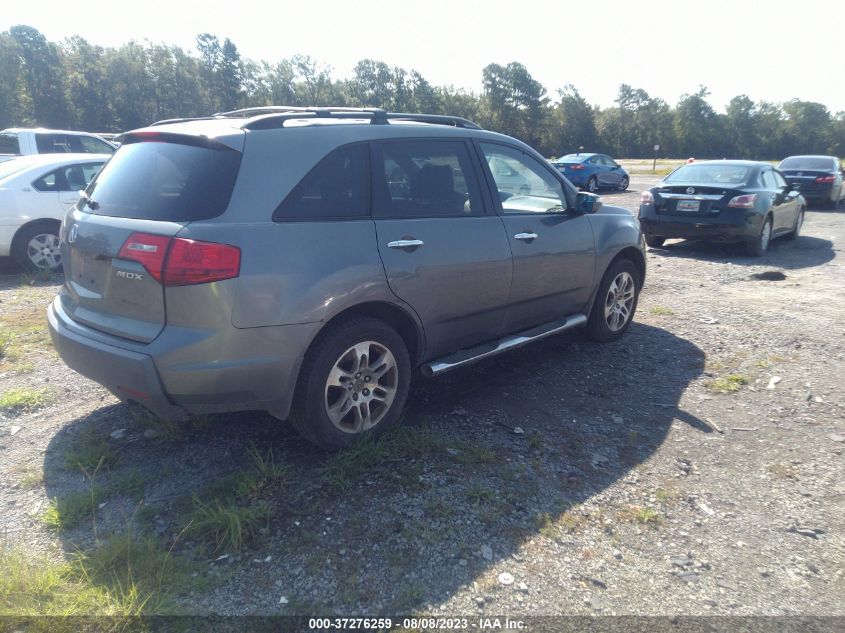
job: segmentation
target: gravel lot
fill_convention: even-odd
[[[740,247],[673,241],[648,253],[649,274],[634,325],[620,342],[601,346],[570,332],[436,379],[416,379],[402,429],[385,443],[331,458],[299,440],[286,426],[263,414],[216,415],[182,427],[161,424],[126,408],[98,386],[67,370],[44,341],[43,310],[57,290],[55,283],[24,279],[6,264],[0,280],[0,326],[12,333],[18,356],[0,361],[0,391],[37,390],[45,406],[0,412],[0,532],[7,547],[60,560],[77,551],[93,551],[113,532],[147,535],[190,564],[192,582],[176,589],[167,611],[197,614],[396,614],[501,615],[614,614],[845,615],[845,291],[845,211],[810,211],[798,242],[776,241],[764,259],[747,258]],[[206,535],[188,527],[192,495],[209,501],[225,494],[218,482],[252,464],[251,451],[269,455],[288,470],[238,502],[261,508],[262,518],[243,550],[216,549]],[[49,527],[44,520],[49,507],[97,486],[96,509],[72,524]],[[640,191],[657,179],[634,175],[631,192],[605,195],[605,202],[636,209]],[[81,471],[73,456],[94,445],[105,459]]]

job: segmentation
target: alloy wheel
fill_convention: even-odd
[[[54,270],[58,268],[62,262],[58,236],[51,233],[45,233],[34,236],[27,245],[27,257],[34,267],[43,270]]]
[[[374,341],[364,341],[349,348],[338,358],[329,374],[325,387],[325,404],[327,415],[332,423],[337,429],[346,433],[362,433],[376,426],[384,417],[390,409],[397,392],[399,382],[397,362],[392,352],[385,346]]]
[[[627,272],[620,272],[609,285],[605,301],[605,319],[610,331],[617,332],[623,328],[630,318],[635,296],[635,285],[633,277]]]

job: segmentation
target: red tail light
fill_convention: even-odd
[[[835,176],[831,175],[827,176],[822,176],[815,179],[815,182],[820,184],[833,183],[835,180]]]
[[[641,204],[654,204],[655,200],[653,195],[651,191],[646,190],[641,193]]]
[[[141,263],[154,279],[166,286],[179,286],[206,283],[233,278],[239,276],[240,260],[240,249],[230,245],[141,233],[133,233],[126,241],[118,254],[119,258]]]
[[[229,245],[197,241],[180,238],[174,238],[166,264],[164,272],[164,285],[169,286],[179,286],[205,283],[233,278],[239,276],[240,258],[240,249]]]
[[[583,170],[585,169],[584,165],[580,164],[573,164],[575,165],[570,165],[569,168],[570,169],[574,171]]]
[[[757,194],[748,194],[734,197],[729,201],[727,206],[731,208],[754,208],[757,197]]]
[[[143,265],[153,278],[160,282],[162,281],[162,273],[167,252],[172,238],[159,235],[140,233],[132,233],[123,245],[118,255],[118,258],[136,261]]]

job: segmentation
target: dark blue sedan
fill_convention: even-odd
[[[581,189],[585,189],[590,192],[594,192],[600,189],[615,189],[623,191],[628,188],[630,180],[627,171],[607,155],[592,153],[579,153],[563,156],[551,162],[572,184]]]

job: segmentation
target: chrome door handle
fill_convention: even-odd
[[[529,233],[519,233],[514,235],[514,239],[520,240],[527,241],[533,240],[538,238],[538,234],[531,232]]]
[[[404,240],[391,241],[386,245],[390,248],[400,248],[416,247],[423,246],[424,244],[423,240],[413,239],[402,239]]]

